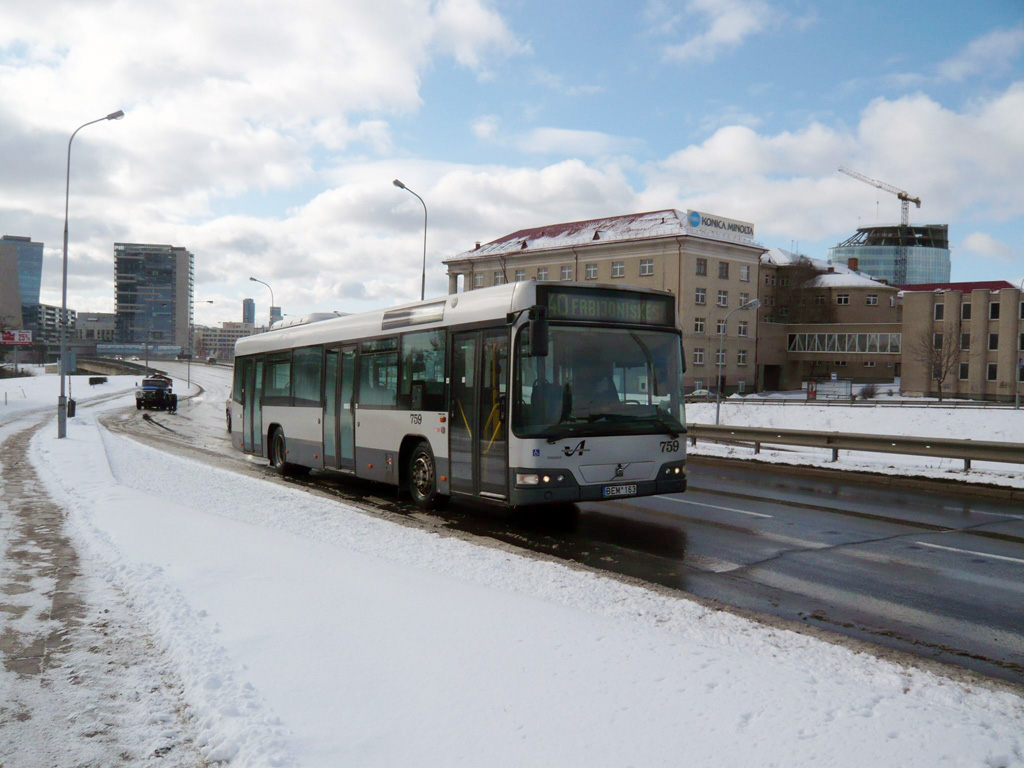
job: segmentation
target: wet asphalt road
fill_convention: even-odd
[[[687,493],[515,513],[480,505],[454,503],[441,512],[424,515],[389,488],[320,472],[300,482],[367,508],[392,513],[665,586],[752,612],[780,617],[1024,684],[1024,511],[1019,502],[986,500],[842,482],[803,477],[755,467],[741,468],[705,460],[692,462]],[[199,449],[210,454],[217,429],[202,429]],[[232,450],[221,431],[223,448],[236,464],[254,465]],[[175,438],[187,446],[189,428]]]

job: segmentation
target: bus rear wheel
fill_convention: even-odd
[[[436,464],[429,444],[424,441],[417,444],[410,456],[407,468],[407,484],[414,502],[420,507],[426,509],[434,509],[443,505],[447,498],[437,491],[437,481]]]
[[[269,460],[271,467],[283,476],[297,476],[309,474],[310,468],[291,463],[286,460],[287,452],[284,430],[277,426],[269,438]]]

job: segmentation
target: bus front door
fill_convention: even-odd
[[[355,347],[342,347],[344,348],[327,350],[325,371],[324,456],[325,467],[354,469],[354,420],[353,401],[355,366]]]
[[[508,330],[502,329],[457,333],[453,335],[452,354],[450,433],[451,479],[453,491],[495,498],[508,498],[507,392],[508,380]]]
[[[244,391],[242,435],[243,435],[243,452],[262,454],[262,420],[261,405],[263,370],[263,359],[245,359],[243,373]]]

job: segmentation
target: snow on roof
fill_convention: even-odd
[[[686,225],[686,215],[674,208],[656,211],[580,221],[554,224],[517,231],[443,261],[447,263],[459,260],[513,253],[590,245],[596,242],[625,241],[698,234]],[[748,238],[711,235],[705,232],[699,232],[700,237],[716,237],[752,246],[757,245]]]
[[[790,252],[779,248],[772,248],[760,257],[762,264],[768,264],[782,267],[794,265],[802,260],[809,262],[812,266],[825,272],[807,283],[807,287],[818,288],[870,287],[880,289],[894,289],[894,287],[876,280],[866,273],[855,271],[842,264],[830,264],[825,261]]]
[[[808,287],[819,288],[838,288],[867,287],[879,289],[895,290],[894,286],[878,281],[860,273],[849,271],[838,271],[820,275],[808,283]]]
[[[943,283],[919,284],[901,285],[898,290],[908,292],[933,291],[960,291],[966,293],[975,290],[981,290],[998,291],[1004,288],[1012,288],[1016,287],[1007,281],[997,280],[995,281],[986,281]]]

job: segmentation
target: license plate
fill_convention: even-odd
[[[623,496],[634,496],[637,492],[637,486],[633,484],[631,485],[624,485],[604,486],[602,489],[602,494],[604,498],[618,497]]]

